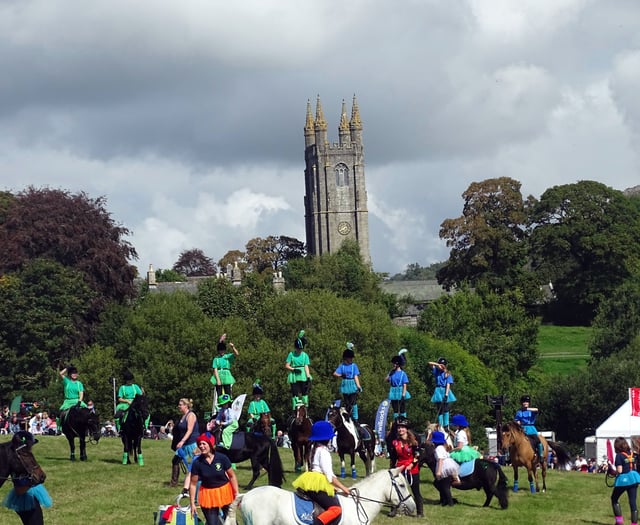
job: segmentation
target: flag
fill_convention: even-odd
[[[235,399],[232,403],[230,410],[232,419],[239,420],[242,413],[242,409],[245,401],[246,395],[244,393],[235,398]]]
[[[376,414],[374,426],[380,440],[383,441],[385,437],[386,433],[387,417],[389,409],[390,402],[387,398],[380,403],[380,404]]]
[[[640,388],[630,388],[629,393],[631,405],[631,415],[636,417],[640,416]]]

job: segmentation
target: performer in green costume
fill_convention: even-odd
[[[134,383],[134,375],[128,370],[123,373],[123,378],[124,384],[119,387],[118,394],[118,402],[115,413],[114,418],[117,430],[119,431],[122,421],[122,419],[136,395],[143,395],[144,391],[140,386]],[[145,422],[145,428],[148,428],[150,417],[149,415]]]

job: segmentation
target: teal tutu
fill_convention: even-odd
[[[393,401],[397,401],[402,399],[402,393],[403,387],[401,386],[396,386],[398,387],[391,386],[389,394],[388,399]],[[405,397],[405,401],[411,398],[410,394],[407,390]]]
[[[33,510],[36,506],[36,502],[40,504],[41,507],[48,508],[52,506],[52,500],[44,486],[40,484],[30,488],[26,493],[19,495],[12,488],[3,501],[3,505],[7,508],[16,512],[20,512]]]
[[[635,470],[631,470],[630,472],[617,475],[615,479],[614,486],[617,487],[624,487],[634,485],[640,483],[640,474]]]
[[[353,379],[343,379],[340,386],[340,390],[341,394],[353,394],[358,392],[357,386],[355,380]]]
[[[460,464],[480,458],[482,456],[477,450],[467,445],[461,449],[450,452],[450,457]]]
[[[436,388],[432,397],[431,400],[432,403],[440,403],[444,401],[445,387],[436,387]],[[450,403],[455,402],[457,399],[452,390],[450,390],[447,398],[447,402]]]

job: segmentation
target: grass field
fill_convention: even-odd
[[[567,327],[547,325],[543,325],[539,327],[538,340],[538,348],[540,355],[540,360],[538,365],[544,373],[573,374],[586,370],[586,366],[589,356],[588,344],[592,329],[588,327]]]
[[[44,436],[34,448],[34,453],[47,474],[46,486],[54,501],[54,507],[44,510],[46,525],[114,524],[123,525],[153,525],[153,512],[162,504],[170,504],[179,491],[168,486],[172,453],[168,441],[145,440],[143,444],[145,467],[121,465],[122,448],[119,439],[103,438],[97,446],[88,445],[89,461],[71,463],[68,459],[68,447],[65,438]],[[523,490],[516,494],[510,494],[510,504],[507,510],[499,510],[495,501],[491,508],[482,508],[484,494],[476,491],[453,491],[459,502],[457,506],[444,508],[437,505],[438,496],[432,484],[433,479],[429,470],[421,470],[422,492],[425,502],[425,518],[388,518],[385,511],[375,520],[375,524],[423,523],[433,525],[448,523],[483,525],[510,524],[527,525],[608,524],[613,523],[609,500],[611,489],[606,488],[603,475],[550,471],[547,478],[548,493],[532,495]],[[288,489],[294,477],[291,450],[280,449],[286,472]],[[18,516],[4,508],[0,508],[0,522],[4,525],[21,524]],[[241,485],[247,482],[250,476],[249,462],[238,465],[237,472]],[[377,469],[389,467],[387,460],[377,459]],[[624,495],[622,505],[628,521],[628,503]],[[521,485],[526,485],[525,472],[520,471]],[[513,471],[509,468],[505,471],[511,484]],[[257,484],[266,484],[266,476],[262,476]],[[358,468],[361,475],[364,466],[358,459]],[[5,484],[2,496],[9,490]],[[348,479],[345,484],[352,485],[352,480]]]

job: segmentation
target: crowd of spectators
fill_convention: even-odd
[[[7,405],[4,405],[0,414],[0,434],[13,434],[21,430],[26,430],[35,435],[58,435],[59,433],[56,419],[48,414],[46,411],[42,411],[38,403],[21,403],[19,411],[11,411]]]

